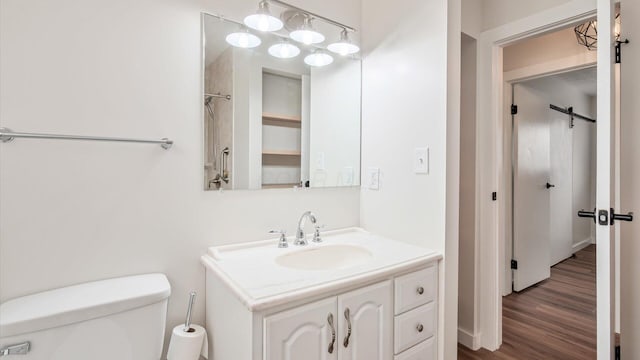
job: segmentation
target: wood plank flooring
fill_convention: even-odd
[[[503,297],[503,343],[500,349],[493,353],[483,349],[475,352],[461,345],[458,346],[458,359],[548,359],[577,360],[596,359],[596,290],[595,245],[591,245],[577,253],[575,257],[567,259],[551,268],[551,278],[520,292]]]

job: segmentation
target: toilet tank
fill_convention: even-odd
[[[0,359],[13,360],[159,360],[162,354],[168,301],[171,289],[165,274],[146,274],[91,282],[48,291],[18,298],[0,304]],[[2,356],[2,350],[15,345],[9,353],[26,352],[26,354]]]

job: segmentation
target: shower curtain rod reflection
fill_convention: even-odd
[[[219,93],[217,94],[213,94],[205,93],[204,95],[205,97],[218,98],[222,98],[227,100],[231,100],[231,95],[223,95]]]

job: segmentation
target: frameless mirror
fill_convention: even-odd
[[[204,188],[208,190],[225,189],[255,189],[297,187],[329,187],[360,185],[361,60],[353,56],[341,56],[286,39],[286,28],[278,33],[249,32],[238,23],[209,14],[203,14],[204,78]],[[330,55],[334,59],[329,65],[319,66]],[[260,44],[252,48],[232,47],[232,42],[245,47]],[[319,56],[309,58],[313,53]]]

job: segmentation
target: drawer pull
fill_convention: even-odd
[[[328,351],[331,355],[333,353],[335,341],[336,339],[336,333],[333,320],[333,314],[331,313],[330,312],[327,318],[327,321],[330,326],[331,330],[331,334],[332,338],[331,337],[331,342],[328,347]]]
[[[424,288],[421,286],[420,285],[417,289],[417,293],[420,295],[422,295],[424,292]]]
[[[421,333],[424,329],[423,325],[422,324],[418,324],[416,328],[419,333]]]
[[[348,347],[351,334],[352,330],[352,327],[350,317],[350,312],[349,308],[346,308],[344,312],[344,315],[347,322],[347,334],[344,340],[343,344],[345,348]]]

